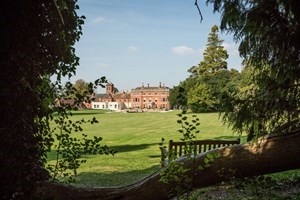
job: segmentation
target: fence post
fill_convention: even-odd
[[[173,145],[173,140],[169,140],[169,150],[168,148],[169,155],[168,156],[170,162],[171,156]]]

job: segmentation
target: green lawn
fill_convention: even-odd
[[[123,113],[98,110],[83,110],[74,113],[73,120],[85,119],[89,119],[95,116],[100,122],[94,125],[83,125],[84,132],[91,137],[96,136],[100,136],[104,138],[103,143],[119,152],[114,156],[99,155],[93,156],[89,155],[85,158],[89,161],[81,166],[75,185],[81,186],[96,187],[121,186],[133,183],[157,171],[160,167],[160,152],[158,144],[163,136],[167,141],[170,139],[179,140],[180,136],[177,130],[180,128],[176,121],[179,119],[177,115],[180,111],[160,112],[130,113]],[[218,113],[205,113],[196,115],[200,118],[200,132],[196,139],[234,139],[238,137],[218,119]],[[53,159],[54,155],[49,155],[49,160]],[[81,135],[76,133],[79,139]]]

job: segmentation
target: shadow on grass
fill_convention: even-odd
[[[151,146],[157,146],[158,149],[158,144],[156,143],[150,143],[148,144],[138,144],[130,145],[132,144],[125,145],[113,146],[109,146],[110,149],[117,151],[117,154],[120,153],[136,151],[144,150]],[[47,154],[47,160],[49,161],[56,160],[56,156],[57,150],[52,150],[51,152]],[[82,158],[86,158],[95,156],[96,155],[88,154],[87,154],[82,157]],[[148,156],[151,158],[155,158],[160,157],[159,153],[158,155],[154,155]]]
[[[86,115],[92,115],[105,114],[105,112],[101,111],[102,112],[90,111],[78,111],[80,112],[75,112],[71,113],[75,116]],[[108,112],[107,110],[106,112]]]
[[[139,181],[147,177],[156,172],[160,169],[160,165],[154,165],[150,167],[145,169],[139,170],[134,170],[121,172],[117,171],[109,171],[107,166],[107,170],[102,172],[99,169],[99,172],[82,172],[78,174],[76,178],[76,182],[75,182],[71,184],[77,187],[112,187],[129,185]]]
[[[79,110],[77,111],[72,111],[72,115],[75,116],[87,115],[91,115],[106,114],[107,112],[111,112],[107,110]],[[55,116],[59,116],[58,115],[57,113],[53,113],[54,118]]]
[[[158,144],[156,143],[151,143],[147,144],[132,144],[134,145],[129,144],[116,146],[110,146],[110,148],[117,151],[117,153],[122,153],[126,152],[137,151],[146,149],[151,146],[157,145],[158,147]]]

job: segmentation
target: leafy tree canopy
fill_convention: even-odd
[[[229,88],[226,86],[231,83],[231,79],[234,74],[227,70],[227,60],[228,56],[227,52],[222,45],[223,40],[219,39],[218,32],[218,26],[214,25],[211,29],[208,39],[207,46],[203,54],[203,59],[198,66],[193,66],[188,70],[191,74],[189,79],[194,79],[195,84],[191,87],[187,89],[188,104],[190,109],[194,112],[205,112],[222,111],[222,99],[223,93],[226,93]],[[237,70],[235,74],[239,74]]]
[[[274,131],[287,131],[300,127],[299,120],[299,102],[300,96],[299,92],[300,72],[300,13],[300,2],[296,0],[285,1],[281,0],[277,1],[273,0],[259,1],[208,0],[207,3],[212,3],[214,7],[214,11],[221,12],[222,16],[221,23],[221,29],[234,34],[234,39],[240,42],[239,50],[241,55],[245,58],[245,63],[248,68],[251,68],[251,76],[255,87],[249,88],[248,92],[233,96],[232,100],[235,105],[226,111],[224,119],[231,124],[238,131],[255,129],[256,135],[265,134]]]

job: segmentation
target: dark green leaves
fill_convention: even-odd
[[[300,52],[300,41],[299,37],[300,29],[300,2],[297,0],[283,1],[285,0],[271,1],[238,1],[216,0],[209,0],[206,2],[214,4],[214,10],[220,12],[222,16],[221,21],[221,29],[234,34],[235,41],[240,42],[239,51],[244,60],[245,65],[251,73],[250,79],[252,83],[238,93],[229,97],[235,107],[225,111],[225,121],[233,125],[234,129],[241,132],[246,130],[250,134],[258,136],[267,134],[271,132],[288,132],[300,127],[299,117],[300,81],[300,62],[299,58]],[[259,123],[259,129],[254,130],[255,123]]]

